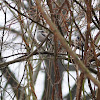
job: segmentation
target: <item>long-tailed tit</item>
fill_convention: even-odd
[[[36,38],[39,42],[43,42],[47,36],[49,34],[47,33],[42,30],[38,30],[36,33]]]

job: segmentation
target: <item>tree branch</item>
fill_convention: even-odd
[[[82,61],[80,61],[78,57],[72,50],[68,45],[64,38],[63,37],[60,33],[56,26],[46,14],[43,9],[41,5],[39,0],[35,0],[36,2],[36,4],[39,10],[42,14],[44,18],[50,27],[55,36],[59,39],[63,46],[66,50],[73,58],[75,62],[87,77],[93,81],[95,85],[97,85],[100,89],[100,82],[93,77],[90,72],[85,66]]]

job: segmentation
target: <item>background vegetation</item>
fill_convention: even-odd
[[[0,100],[36,100],[39,98],[38,95],[40,93],[36,93],[35,88],[37,84],[37,79],[39,76],[41,80],[41,74],[39,75],[41,72],[45,74],[42,78],[44,79],[44,83],[42,84],[40,79],[41,86],[38,87],[44,86],[42,95],[41,100],[99,100],[100,96],[100,81],[99,83],[100,77],[100,0],[8,0],[1,0],[0,3],[0,44]],[[36,40],[36,30],[43,30],[49,34],[45,40],[41,43]],[[67,80],[67,84],[68,88],[63,88],[63,81],[64,77],[62,73],[67,72],[67,77],[65,77]],[[63,91],[67,91],[68,94],[65,96],[61,95]],[[72,86],[73,83],[72,78],[74,81],[74,85]],[[72,71],[75,74],[71,74]]]

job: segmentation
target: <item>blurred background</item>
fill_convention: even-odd
[[[86,78],[85,73],[81,72],[79,66],[75,63],[73,58],[66,51],[56,36],[53,35],[52,31],[49,26],[46,22],[41,13],[37,7],[35,0],[1,0],[0,3],[0,100],[99,100],[99,93],[100,93],[98,88],[90,79]],[[40,3],[45,12],[57,27],[61,34],[64,38],[73,51],[77,54],[78,58],[82,61],[87,68],[96,79],[100,80],[100,74],[99,70],[100,64],[100,1],[98,0],[40,0]],[[39,42],[36,37],[36,34],[38,34],[37,30],[42,30],[49,35],[43,42]]]

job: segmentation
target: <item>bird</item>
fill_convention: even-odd
[[[43,42],[47,36],[49,34],[43,31],[45,30],[37,30],[36,34],[36,38],[39,42]]]

